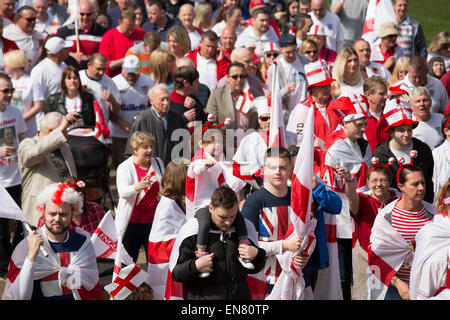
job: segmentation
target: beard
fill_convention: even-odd
[[[45,225],[47,229],[51,234],[56,235],[60,235],[64,233],[69,229],[70,225],[71,224],[64,226],[65,225],[61,225],[61,229],[56,229],[50,225],[46,223]]]

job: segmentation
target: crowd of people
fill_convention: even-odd
[[[150,279],[133,294],[139,297],[201,299],[234,299],[269,298],[283,270],[279,257],[286,252],[295,253],[292,265],[302,271],[306,299],[449,299],[450,280],[447,268],[450,243],[450,32],[445,30],[426,41],[422,24],[408,14],[408,0],[391,0],[396,21],[383,22],[370,38],[362,34],[369,0],[333,0],[328,8],[326,0],[115,0],[78,0],[75,9],[62,0],[0,0],[0,183],[23,212],[27,222],[0,218],[0,277],[7,280],[4,299],[108,299],[104,286],[111,282],[114,263],[97,255],[89,240],[109,210],[113,211],[123,246],[135,264],[143,247]],[[306,239],[291,235],[291,206],[293,169],[302,144],[310,111],[314,113],[314,164],[312,188],[315,246],[303,251]],[[273,96],[281,96],[284,146],[270,145]],[[251,279],[263,282],[263,295],[255,293],[259,287]],[[80,281],[75,281],[71,273],[81,269]],[[50,252],[51,259],[44,258],[42,248]]]

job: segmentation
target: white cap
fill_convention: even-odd
[[[264,43],[264,47],[263,51],[264,53],[266,52],[275,51],[279,51],[279,47],[277,43],[275,42],[266,42]]]
[[[68,48],[73,46],[73,41],[66,41],[63,39],[59,37],[56,36],[51,38],[47,41],[45,45],[45,49],[47,50],[47,53],[54,54],[58,53],[60,51],[64,48]]]
[[[125,57],[124,60],[122,67],[124,72],[127,73],[138,73],[140,72],[140,68],[139,59],[137,56],[131,54]]]
[[[328,36],[327,35],[323,26],[318,24],[313,24],[307,34],[308,35],[324,36]]]
[[[256,97],[253,101],[253,104],[256,109],[258,117],[259,117],[265,114],[270,114],[270,108],[268,102],[268,98],[264,96],[258,96],[260,97]]]

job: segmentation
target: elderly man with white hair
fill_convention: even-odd
[[[38,195],[36,210],[44,216],[45,225],[35,231],[31,231],[26,239],[22,240],[13,252],[9,269],[7,281],[2,299],[7,300],[103,300],[100,284],[95,251],[90,239],[89,233],[79,228],[73,230],[69,228],[74,214],[81,214],[83,201],[80,194],[74,190],[73,186],[61,183],[55,183],[48,186]],[[48,256],[44,255],[42,247]]]
[[[172,150],[179,141],[172,141],[172,133],[178,129],[186,129],[187,136],[189,136],[189,131],[187,130],[186,123],[182,115],[170,109],[170,103],[168,87],[166,84],[157,84],[149,90],[148,97],[150,101],[151,107],[143,111],[138,115],[131,128],[128,134],[128,141],[126,147],[126,155],[131,155],[130,138],[135,131],[145,131],[151,133],[155,139],[155,145],[154,156],[161,158],[166,166],[171,160],[171,156]]]
[[[428,89],[420,86],[413,89],[410,94],[410,102],[413,112],[413,119],[419,121],[417,127],[413,129],[413,137],[414,137],[424,142],[432,149],[440,145],[444,139],[441,130],[441,123],[444,116],[443,114],[430,111],[432,103],[431,97]]]
[[[67,143],[67,130],[71,122],[76,122],[75,113],[69,113],[65,117],[59,113],[55,112],[50,112],[45,115],[41,121],[41,128],[39,133],[35,137],[25,139],[19,144],[18,151],[18,160],[19,168],[22,179],[22,209],[28,221],[32,226],[36,226],[40,215],[35,209],[36,205],[36,199],[42,188],[52,183],[59,182],[66,178],[77,175],[75,164],[70,147]]]
[[[36,21],[35,30],[42,34],[45,38],[50,35],[56,34],[59,28],[62,24],[58,17],[51,15],[48,11],[48,0],[32,0],[33,7],[36,11]]]

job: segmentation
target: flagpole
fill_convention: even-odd
[[[33,231],[30,226],[29,223],[24,221],[23,223],[28,232],[31,233]],[[40,245],[40,250],[45,257],[48,257],[48,254],[46,250],[43,245]]]

